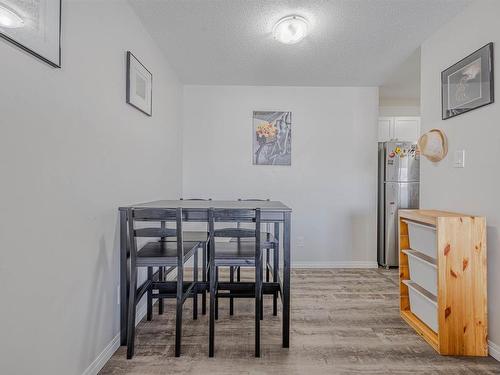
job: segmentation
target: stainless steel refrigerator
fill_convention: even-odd
[[[417,152],[416,144],[399,141],[379,142],[378,155],[378,263],[382,266],[389,267],[398,266],[398,255],[397,246],[398,242],[397,213],[399,208],[419,208],[420,157]]]

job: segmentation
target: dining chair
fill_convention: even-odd
[[[279,230],[276,226],[274,232],[271,232],[270,223],[266,223],[266,229],[261,234],[261,249],[265,251],[266,259],[264,263],[264,267],[266,272],[265,282],[269,282],[271,273],[273,277],[273,282],[278,282],[279,264]],[[241,271],[239,267],[236,267],[236,269],[232,268],[230,270],[230,281],[234,282],[234,273],[236,270],[236,279],[238,283],[241,279]],[[277,317],[278,292],[273,293],[273,315]],[[261,199],[253,198],[247,199],[239,198],[238,201],[255,202],[259,202],[270,201],[270,199]],[[233,298],[230,298],[230,315],[234,315],[234,303]],[[273,264],[270,263],[270,251],[273,250]],[[237,222],[237,228],[241,227],[241,223]],[[261,320],[263,317],[263,310],[261,316]],[[252,241],[252,239],[243,239],[248,240]],[[261,308],[263,309],[263,303]]]
[[[215,349],[215,325],[216,301],[220,298],[255,298],[255,356],[260,358],[260,327],[262,298],[263,294],[262,289],[263,278],[262,269],[261,238],[260,226],[261,222],[261,212],[259,208],[246,210],[236,209],[219,209],[209,208],[209,267],[210,279],[209,340],[209,357],[213,357]],[[255,269],[255,282],[233,282],[225,283],[219,282],[217,276],[219,267],[250,267]],[[215,229],[215,223],[237,221],[255,223],[254,229],[242,228],[229,228]],[[255,241],[216,242],[216,238],[253,238]]]
[[[203,249],[202,254],[202,280],[205,284],[207,282],[208,248],[208,230],[206,231],[185,231],[184,234],[187,240],[199,241],[200,245]],[[202,291],[202,315],[206,315],[206,290],[205,287]],[[212,201],[212,198],[185,198],[181,197],[180,200],[193,201]]]
[[[207,254],[208,230],[204,231],[194,231],[188,230],[183,232],[183,237],[185,241],[192,242],[199,242],[202,249],[202,281],[207,282]],[[147,320],[152,320],[152,297],[148,294],[148,306]],[[206,315],[206,289],[202,289],[202,315]],[[162,281],[167,276],[168,270],[164,267],[160,267],[159,272],[159,277]],[[161,315],[164,313],[164,303],[163,298],[160,298],[158,302],[158,314]],[[190,198],[186,199],[181,196],[180,200],[193,201],[211,201],[211,198],[206,199],[202,198]],[[175,238],[167,239],[169,242],[177,240]],[[198,308],[196,299],[196,305],[192,308],[198,310]],[[148,275],[152,274],[152,270],[148,269]]]
[[[128,231],[130,247],[130,263],[129,300],[127,324],[127,359],[131,359],[134,353],[136,306],[145,293],[151,294],[151,298],[176,298],[176,306],[175,356],[179,358],[181,351],[182,323],[182,311],[184,302],[188,297],[193,298],[193,318],[196,318],[197,294],[196,290],[198,269],[197,252],[200,246],[199,242],[191,241],[184,241],[182,227],[183,216],[181,208],[173,209],[141,208],[129,208],[127,211]],[[154,267],[168,267],[172,270],[177,269],[177,276],[176,281],[165,281],[159,277],[157,282],[149,271]],[[192,282],[184,282],[184,263],[192,257],[194,258],[194,274]],[[148,267],[148,278],[138,289],[137,284],[138,268]],[[147,242],[138,249],[138,238],[158,238],[166,240]],[[176,222],[175,229],[166,227],[166,222]],[[151,222],[161,223],[161,226],[150,227]],[[176,241],[172,242],[165,239],[176,237]],[[146,222],[139,227],[138,222]]]

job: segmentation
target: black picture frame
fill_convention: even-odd
[[[446,120],[493,103],[494,103],[494,51],[493,42],[490,42],[441,72],[441,90],[442,120]],[[476,97],[468,97],[468,95],[476,95]],[[457,83],[450,83],[457,79]],[[455,76],[452,80],[451,76]]]
[[[146,115],[151,117],[152,115],[153,91],[152,93],[153,81],[153,75],[146,67],[131,51],[127,51],[126,56],[126,103],[132,106]],[[150,78],[150,98],[149,109],[146,110],[135,104],[133,101],[131,93],[131,65],[132,59],[133,59],[144,68],[145,71],[149,74]]]
[[[62,0],[59,0],[59,11],[58,34],[58,56],[57,61],[53,61],[46,57],[40,54],[19,42],[13,38],[1,32],[0,33],[0,37],[6,40],[17,47],[51,66],[55,68],[61,68],[61,59],[62,61],[61,54],[62,56],[61,49],[62,21]]]

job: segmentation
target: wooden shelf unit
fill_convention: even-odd
[[[480,217],[436,210],[399,210],[399,258],[400,280],[400,316],[441,355],[488,356],[487,335],[488,331],[487,308],[487,260],[486,237],[486,221],[484,217]],[[438,287],[437,303],[438,323],[438,330],[436,333],[410,311],[409,291],[403,280],[410,280],[408,257],[402,250],[410,248],[408,226],[404,220],[412,221],[436,227]]]

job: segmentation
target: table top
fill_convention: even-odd
[[[214,200],[210,201],[192,200],[159,200],[157,201],[135,204],[128,206],[123,206],[118,209],[125,210],[129,208],[171,208],[169,209],[181,208],[184,210],[194,209],[192,210],[203,210],[211,208],[226,209],[254,209],[259,208],[263,211],[269,211],[290,212],[293,210],[279,201],[236,201]]]

